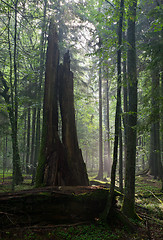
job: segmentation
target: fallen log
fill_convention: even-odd
[[[92,220],[99,217],[101,212],[104,210],[107,199],[109,192],[109,190],[105,188],[97,186],[81,187],[70,187],[50,187],[42,188],[11,193],[0,194],[0,221],[1,223],[0,228],[2,229],[11,227],[28,226],[38,224],[42,225],[53,224],[57,224],[74,223],[79,221],[83,221]],[[113,208],[116,208],[116,201],[114,201]],[[116,191],[115,195],[119,194]]]

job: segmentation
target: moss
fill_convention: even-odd
[[[75,199],[79,201],[83,201],[85,200],[90,201],[88,200],[92,201],[90,200],[99,201],[106,200],[108,196],[109,192],[109,190],[107,189],[99,189],[97,190],[92,192],[79,194],[78,195],[74,195]]]
[[[129,218],[136,220],[141,220],[141,218],[137,215],[135,210],[135,206],[134,202],[129,199],[124,199],[124,201],[122,207],[122,211],[126,217],[127,216]]]
[[[39,195],[44,196],[51,197],[51,192],[39,192]]]

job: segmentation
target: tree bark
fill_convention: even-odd
[[[123,190],[123,150],[122,135],[122,131],[121,116],[120,118],[120,123],[119,132],[120,130],[119,135],[119,190],[122,194]]]
[[[127,149],[127,131],[128,117],[128,113],[127,115],[128,109],[128,84],[127,77],[126,60],[126,45],[124,42],[125,46],[125,47],[123,51],[123,104],[124,114],[123,118],[124,134],[124,170],[125,168],[126,163]],[[123,36],[123,40],[126,41],[126,36],[124,31]]]
[[[36,176],[36,185],[38,186],[42,184],[50,185],[56,185],[57,178],[56,174],[56,170],[54,166],[50,166],[50,161],[56,165],[58,161],[58,157],[57,147],[59,147],[60,143],[57,130],[58,126],[58,111],[57,100],[58,96],[57,91],[57,85],[58,69],[59,57],[58,42],[56,28],[52,20],[49,27],[49,33],[48,44],[46,64],[45,81],[44,97],[43,116],[42,136],[40,153],[39,157],[39,161]],[[51,177],[50,174],[50,169],[53,173],[51,171]],[[54,155],[53,152],[57,152]],[[55,150],[53,149],[55,145]]]
[[[160,78],[159,69],[157,66],[153,66],[155,67],[152,69],[152,108],[151,118],[152,120],[151,129],[151,137],[150,158],[149,165],[151,174],[153,175],[155,179],[158,177],[163,181],[163,169],[161,159],[161,154],[160,127],[160,82]]]
[[[128,118],[127,141],[127,154],[126,158],[125,181],[125,187],[124,200],[122,208],[124,214],[129,217],[134,218],[135,218],[136,214],[135,213],[135,175],[136,153],[136,136],[137,130],[136,132],[137,118],[137,87],[136,64],[136,60],[135,37],[135,29],[136,13],[137,1],[133,0],[130,5],[129,8],[128,29],[127,33],[128,41],[128,49],[127,56],[128,72],[129,94],[129,114]]]
[[[75,119],[74,98],[73,93],[73,74],[70,70],[70,59],[69,52],[67,52],[64,56],[64,60],[63,65],[60,65],[59,70],[59,99],[61,112],[62,124],[62,141],[65,148],[67,161],[68,169],[63,171],[67,171],[67,176],[70,175],[71,182],[68,184],[75,185],[88,185],[88,177],[87,175],[85,163],[84,163],[81,150],[79,148],[77,136],[77,132],[76,128]]]
[[[161,106],[161,161],[163,167],[163,106]],[[163,96],[163,63],[162,61],[162,66],[161,67],[162,71],[161,76],[161,96]],[[163,177],[162,179],[162,192],[163,190]],[[163,38],[163,28],[162,30],[162,40]],[[163,1],[162,2],[163,4]],[[162,171],[163,173],[163,170]]]

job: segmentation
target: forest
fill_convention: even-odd
[[[49,239],[61,240],[66,239],[111,240],[115,239],[156,240],[163,239],[163,0],[23,0],[1,0],[0,5],[0,161],[0,239],[34,239],[38,240]]]

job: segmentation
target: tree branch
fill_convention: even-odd
[[[108,3],[115,9],[115,7],[110,1],[106,0],[104,1]]]

